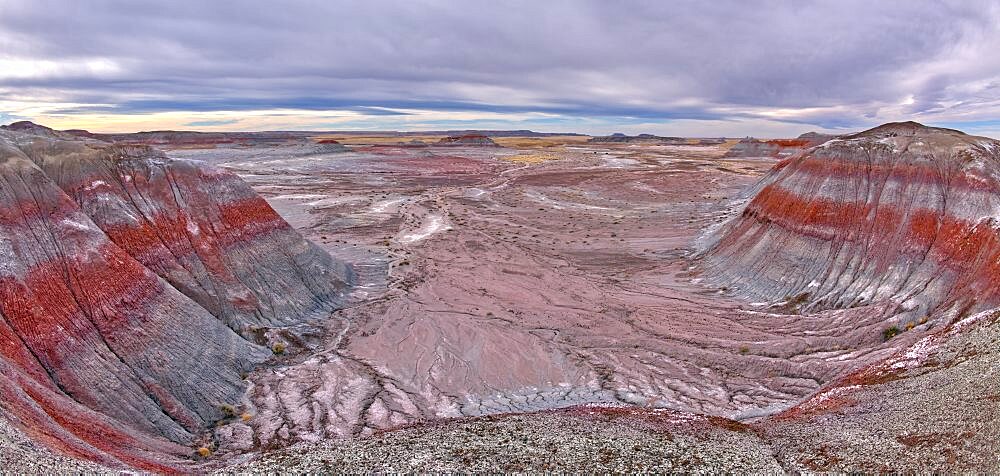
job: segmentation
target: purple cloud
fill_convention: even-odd
[[[519,1],[370,1],[249,1],[93,2],[0,0],[0,111],[19,116],[11,104],[56,103],[90,104],[122,113],[148,112],[152,103],[182,111],[185,104],[225,104],[232,108],[265,108],[315,101],[316,107],[418,109],[446,105],[469,111],[549,113],[608,122],[666,123],[677,120],[755,120],[803,124],[802,129],[862,127],[886,120],[981,121],[1000,113],[1000,32],[1000,8],[995,2],[863,1],[820,2],[736,1],[697,2]]]

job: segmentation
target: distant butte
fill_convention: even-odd
[[[498,147],[499,145],[487,136],[480,134],[462,134],[464,135],[450,136],[443,138],[438,141],[438,145],[456,145],[489,146]]]

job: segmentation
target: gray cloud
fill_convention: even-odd
[[[24,72],[0,74],[0,100],[101,104],[123,113],[169,110],[244,109],[272,107],[430,109],[506,112],[533,111],[582,117],[627,118],[655,121],[754,119],[836,128],[862,127],[879,121],[912,118],[934,121],[983,121],[1000,113],[1000,32],[1000,8],[996,2],[882,1],[674,1],[395,1],[169,1],[0,1],[0,66],[5,57]]]

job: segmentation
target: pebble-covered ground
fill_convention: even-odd
[[[56,454],[34,442],[0,417],[0,474],[50,475],[55,474],[118,474],[118,472],[84,461]]]
[[[533,472],[556,471],[610,473],[662,472],[745,473],[763,474],[782,472],[765,443],[748,428],[728,429],[715,427],[707,419],[687,419],[678,414],[653,411],[645,412],[618,409],[604,410],[582,408],[563,411],[485,417],[412,427],[361,439],[329,441],[317,444],[302,444],[227,468],[222,473],[425,472]]]
[[[763,436],[771,442],[784,467],[797,471],[937,473],[996,473],[1000,464],[1000,312],[985,310],[922,340],[887,360],[849,375],[792,410],[759,423]]]

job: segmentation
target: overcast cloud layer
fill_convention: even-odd
[[[54,126],[123,131],[158,128],[218,130],[298,129],[428,129],[491,128],[608,133],[618,131],[697,136],[788,136],[811,130],[854,130],[894,120],[914,120],[1000,137],[1000,1],[876,1],[642,1],[354,1],[185,1],[153,2],[0,0],[0,123],[27,118]]]

